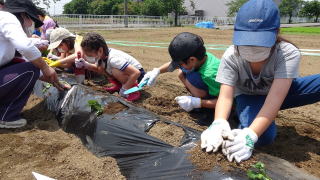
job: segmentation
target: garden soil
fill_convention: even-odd
[[[84,148],[79,139],[73,135],[65,133],[59,128],[54,116],[44,108],[41,99],[31,96],[23,112],[23,116],[29,121],[27,127],[17,130],[6,130],[0,129],[0,179],[32,179],[31,170],[58,179],[123,179],[115,160],[109,157],[97,158]],[[277,139],[273,144],[257,150],[284,159],[314,175],[320,178],[320,102],[302,107],[281,111],[276,119],[278,130]],[[182,110],[174,100],[176,96],[189,94],[177,78],[177,72],[160,75],[155,86],[142,91],[142,98],[133,104],[143,107],[167,119],[198,130],[203,130],[207,128],[194,123],[197,117]],[[116,30],[98,31],[108,40],[159,42],[169,42],[178,32],[192,32],[202,36],[206,44],[231,44],[232,36],[232,30],[217,30],[188,28],[171,28],[136,30]],[[108,45],[111,47],[122,50],[138,59],[146,71],[170,61],[167,48],[137,47],[128,46]],[[301,49],[320,49],[320,35],[291,35],[282,35],[293,42]],[[302,76],[320,73],[320,58],[313,56],[302,56],[300,72]],[[208,50],[219,58],[223,55],[224,51]],[[161,127],[155,126],[156,130],[166,133],[170,128],[161,131]],[[103,91],[100,84],[96,90]],[[94,83],[89,86],[95,88]],[[226,161],[221,156],[221,161]]]

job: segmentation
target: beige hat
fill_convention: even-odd
[[[50,49],[54,49],[58,47],[62,41],[62,40],[67,38],[70,37],[75,37],[75,35],[74,35],[66,29],[64,28],[57,28],[53,30],[50,34],[50,44],[48,48],[50,51]]]

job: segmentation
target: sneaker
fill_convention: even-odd
[[[137,92],[130,93],[126,99],[128,101],[134,101],[138,100],[141,96],[141,92],[137,91]]]
[[[19,128],[25,126],[27,123],[26,119],[20,118],[22,119],[20,119],[13,121],[0,121],[0,128]]]
[[[111,83],[115,85],[111,87],[105,87],[104,89],[108,92],[110,93],[119,92],[122,86],[122,85],[119,81],[115,80],[109,80],[110,84]]]

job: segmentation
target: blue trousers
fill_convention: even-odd
[[[40,74],[40,70],[31,63],[29,62],[23,62],[21,63],[11,63],[0,68],[0,121],[12,121],[16,120],[20,118],[20,114],[30,95],[33,89],[34,85]]]
[[[281,110],[315,103],[320,101],[320,74],[310,75],[312,76],[301,77],[294,79],[287,95],[281,107]],[[239,128],[244,129],[242,128],[249,127],[256,117],[263,105],[265,101],[266,97],[265,95],[246,95],[242,94],[235,98],[236,102],[236,111],[238,115],[240,121]],[[255,146],[261,146],[269,144],[273,142],[276,136],[277,131],[275,122],[273,121],[272,123],[266,130],[259,138]]]

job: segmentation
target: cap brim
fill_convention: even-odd
[[[247,46],[254,46],[271,47],[275,44],[277,35],[277,32],[275,31],[234,31],[233,40],[233,44],[235,45],[242,46],[246,45]]]
[[[38,28],[42,26],[43,24],[43,23],[38,17],[38,15],[31,14],[27,12],[27,13],[31,18],[34,22],[35,24],[35,28]]]
[[[34,22],[35,24],[35,28],[38,28],[42,26],[43,24],[43,22],[39,19],[38,15],[32,12],[29,12],[22,8],[6,8],[5,6],[4,10],[9,12],[12,13],[27,13]]]
[[[175,61],[171,61],[171,62],[167,70],[168,72],[172,72],[176,69],[178,69],[176,68],[180,65]]]
[[[58,47],[62,41],[63,40],[61,40],[51,43],[50,41],[50,45],[48,47],[49,50],[54,49]]]

